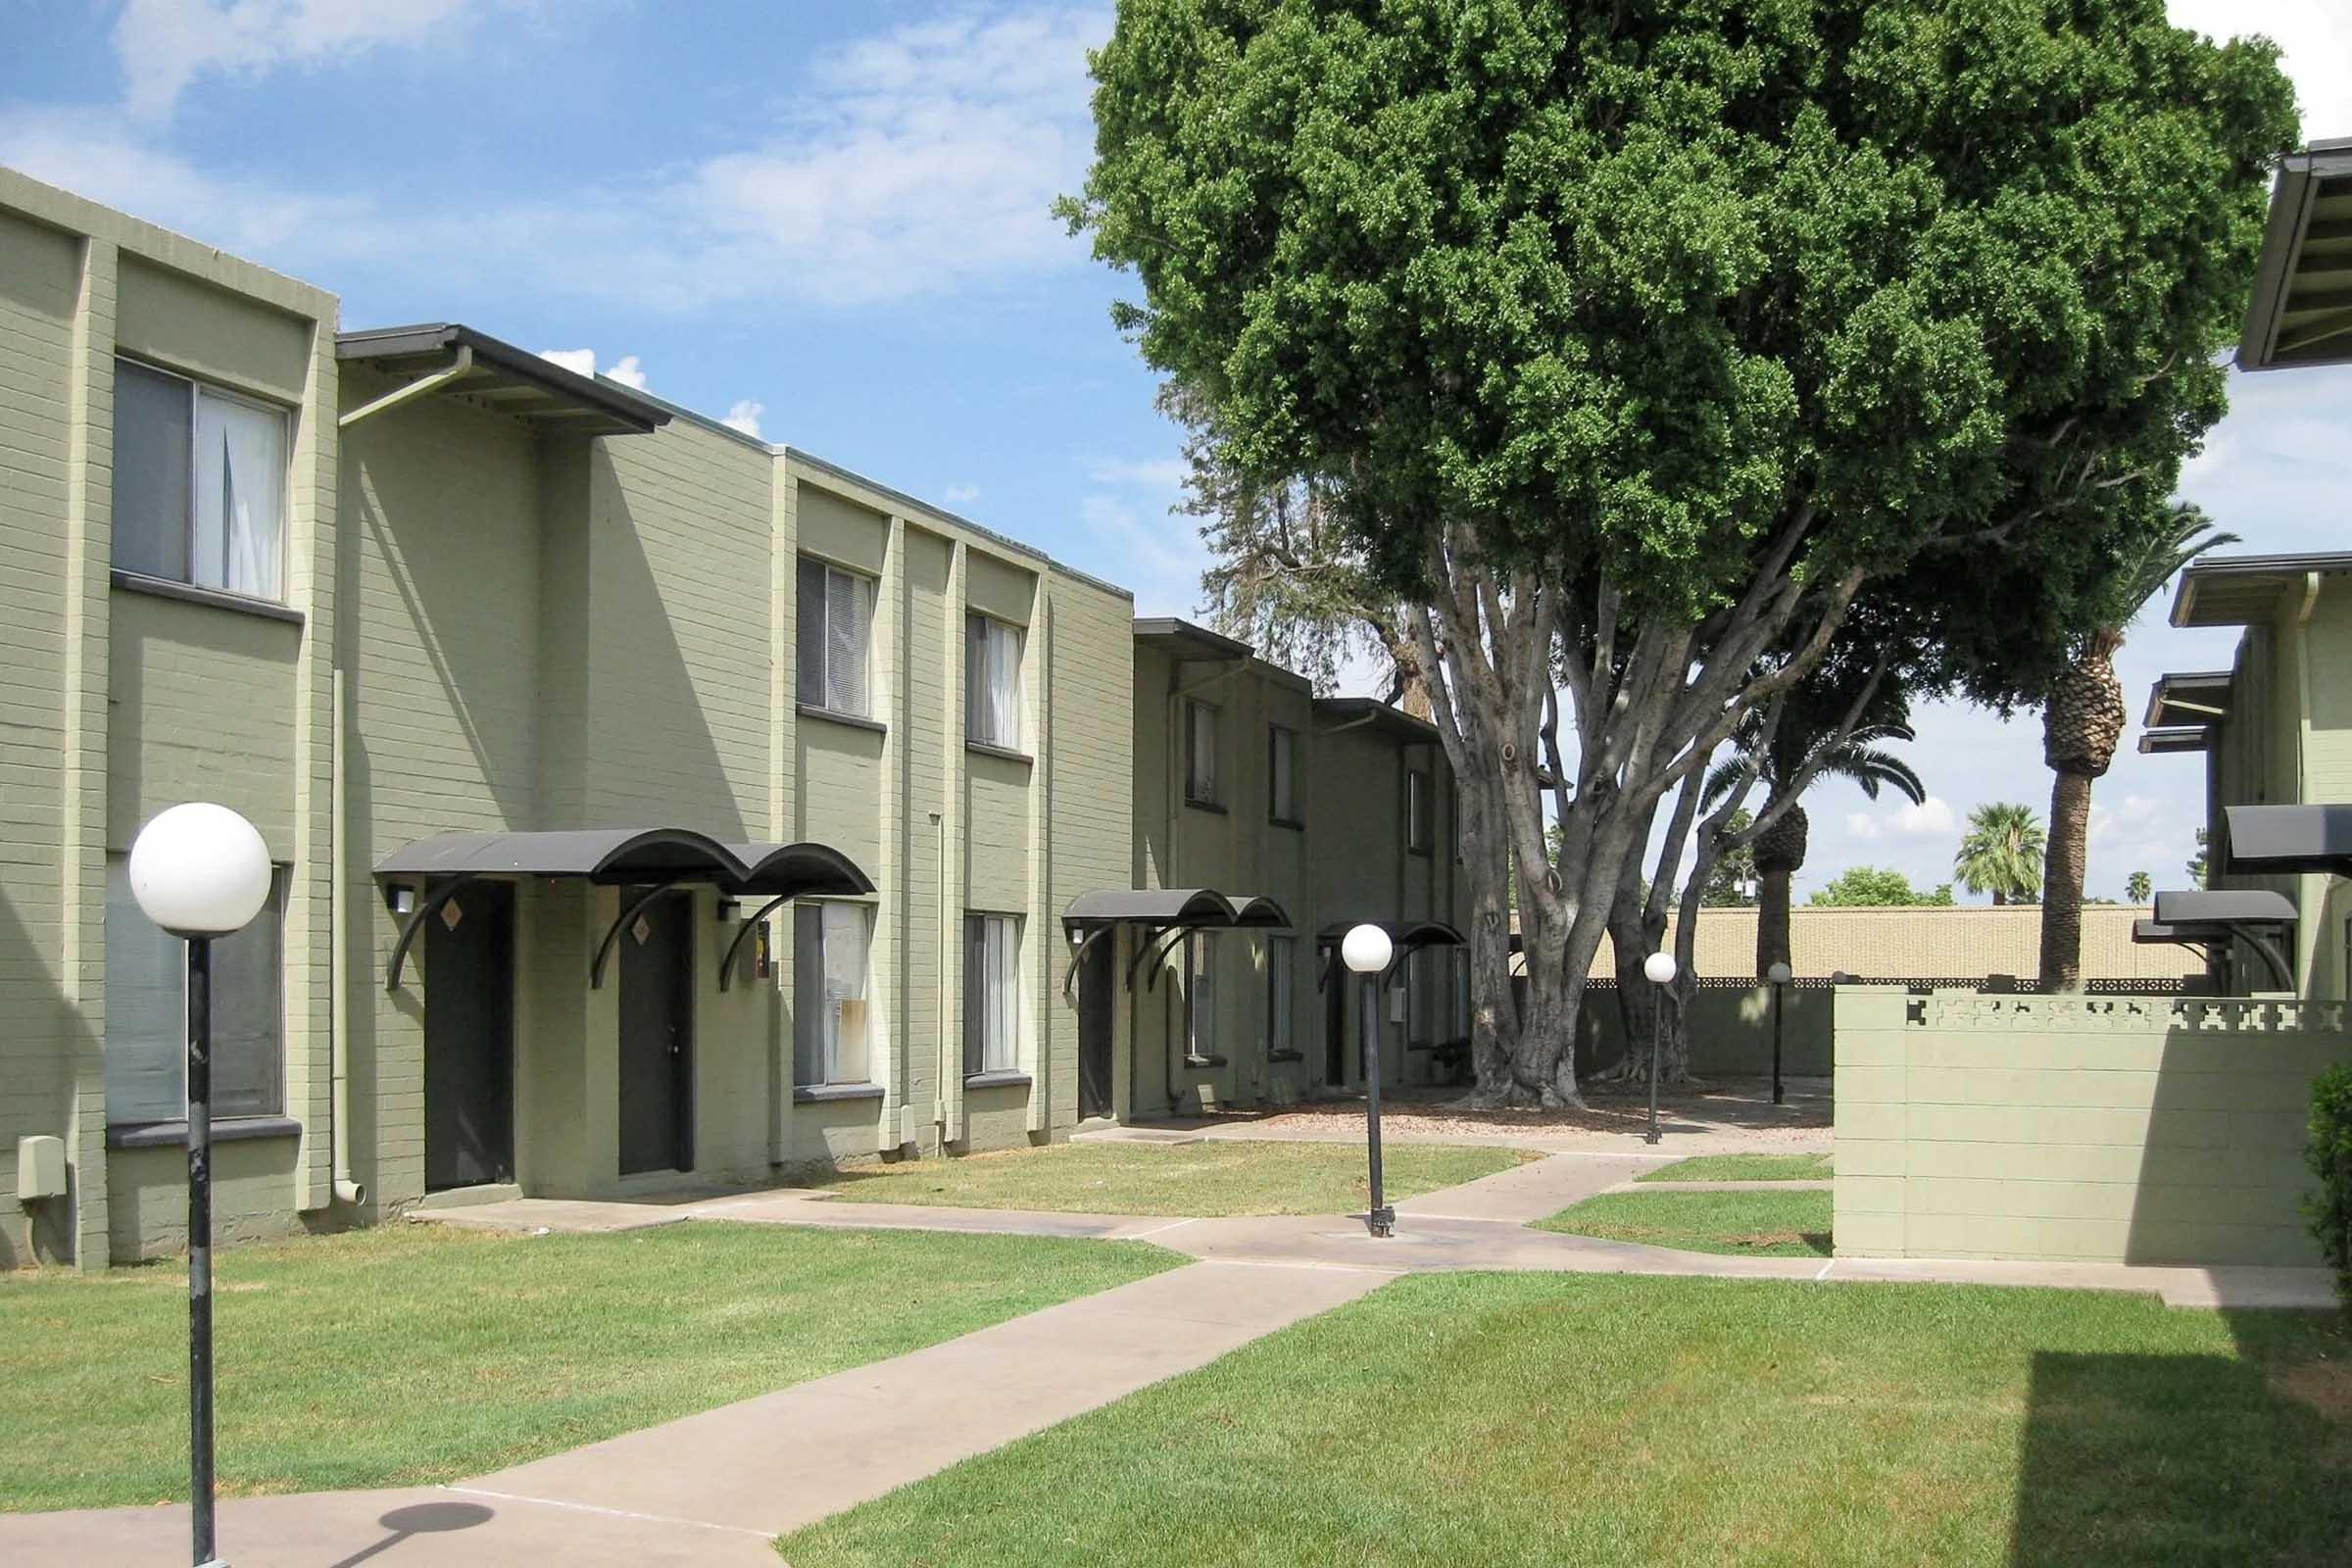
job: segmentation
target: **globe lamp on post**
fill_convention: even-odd
[[[248,820],[226,807],[190,802],[168,808],[149,821],[134,841],[126,865],[131,891],[142,911],[162,929],[186,943],[186,1075],[192,1561],[201,1568],[220,1563],[215,1552],[213,1365],[211,1241],[210,1004],[212,942],[242,929],[259,914],[270,896],[273,870],[265,841]]]
[[[1376,1238],[1393,1236],[1396,1212],[1384,1202],[1380,1120],[1380,1049],[1378,1007],[1379,979],[1389,969],[1396,953],[1390,934],[1377,925],[1366,923],[1351,927],[1343,940],[1340,956],[1348,970],[1360,978],[1361,1033],[1367,1100],[1367,1124],[1370,1199],[1366,1221],[1369,1234]]]
[[[1792,970],[1788,962],[1775,960],[1768,968],[1767,977],[1773,996],[1773,1102],[1777,1105],[1784,1102],[1783,1069],[1783,1010],[1784,989],[1792,980]]]
[[[1653,1007],[1653,1036],[1649,1079],[1649,1098],[1648,1120],[1644,1141],[1655,1146],[1660,1140],[1657,1112],[1665,1005],[1664,988],[1674,980],[1678,971],[1677,961],[1671,954],[1661,951],[1652,953],[1643,961],[1643,977],[1661,989]]]

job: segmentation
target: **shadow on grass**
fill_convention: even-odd
[[[2294,1313],[2230,1313],[2237,1356],[2037,1352],[2032,1362],[2021,1452],[2011,1558],[2012,1568],[2141,1568],[2145,1565],[2312,1565],[2352,1563],[2352,1334]]]

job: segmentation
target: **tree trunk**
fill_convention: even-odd
[[[1756,971],[1759,978],[1765,977],[1774,962],[1790,962],[1790,890],[1792,870],[1775,868],[1759,872],[1759,897],[1756,950]]]
[[[2072,767],[2055,770],[2047,834],[2040,923],[2039,978],[2043,991],[2074,992],[2082,989],[2081,960],[2082,901],[2086,858],[2086,839],[2093,776]]]

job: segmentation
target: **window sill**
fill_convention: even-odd
[[[886,1091],[880,1084],[860,1084],[794,1086],[793,1099],[796,1103],[824,1102],[883,1099]]]
[[[1298,1063],[1304,1060],[1303,1054],[1296,1051],[1275,1051],[1268,1054],[1267,1060],[1274,1063]]]
[[[796,710],[798,717],[810,718],[878,734],[887,734],[887,723],[870,717],[807,703],[796,703]]]
[[[1035,759],[1031,754],[986,742],[967,738],[965,749],[969,752],[1026,765],[1034,765]]]
[[[298,1137],[304,1129],[297,1119],[281,1115],[223,1118],[213,1122],[210,1139],[216,1144],[250,1140]],[[184,1147],[188,1140],[188,1124],[183,1120],[108,1126],[105,1142],[110,1149]]]
[[[1295,831],[1304,831],[1306,825],[1303,820],[1271,815],[1268,820],[1269,826]]]
[[[282,604],[220,589],[160,578],[113,567],[109,577],[113,587],[157,597],[177,600],[286,622],[298,627],[306,623],[302,612]]]
[[[1195,799],[1188,797],[1184,803],[1187,808],[1222,815],[1229,814],[1228,808],[1214,801]]]
[[[1228,1058],[1221,1054],[1200,1055],[1187,1054],[1183,1059],[1183,1065],[1189,1069],[1203,1070],[1221,1068],[1228,1064]]]
[[[963,1081],[965,1089],[983,1089],[1003,1087],[1029,1087],[1033,1081],[1030,1074],[1017,1070],[994,1070],[966,1075]]]

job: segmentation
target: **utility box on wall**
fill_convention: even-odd
[[[67,1194],[65,1148],[62,1139],[53,1135],[33,1135],[19,1139],[17,1193],[20,1201],[64,1198]]]

